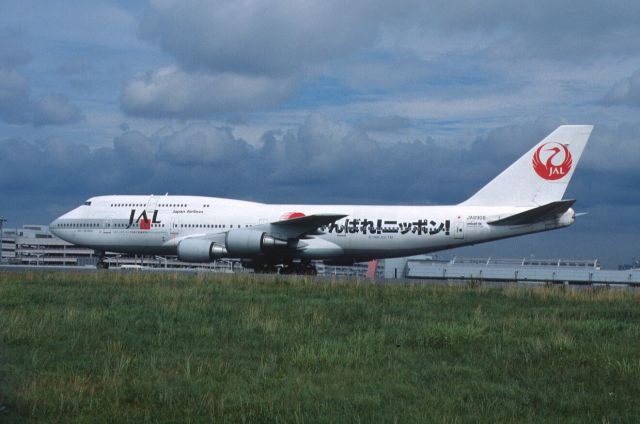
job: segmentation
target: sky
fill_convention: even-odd
[[[9,227],[48,222],[92,196],[108,194],[183,194],[227,197],[273,203],[454,204],[463,201],[560,124],[594,124],[595,129],[565,197],[577,199],[575,210],[588,213],[567,229],[449,251],[441,255],[598,258],[609,268],[640,257],[640,2],[634,1],[394,1],[187,0],[125,1],[62,0],[58,1],[4,0],[0,4],[0,210]]]

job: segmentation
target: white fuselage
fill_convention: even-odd
[[[570,208],[561,217],[533,224],[510,226],[495,226],[487,223],[527,210],[527,208],[496,206],[367,206],[345,205],[276,205],[210,197],[188,196],[114,196],[95,197],[51,223],[51,231],[64,240],[101,251],[166,255],[176,255],[179,242],[190,238],[223,235],[231,230],[245,228],[261,228],[268,224],[297,216],[319,214],[329,211],[347,216],[295,241],[286,256],[299,259],[320,259],[338,261],[364,261],[379,258],[399,257],[425,253],[568,226],[574,222],[574,212]]]

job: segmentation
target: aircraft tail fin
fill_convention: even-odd
[[[461,204],[467,206],[520,206],[524,207],[544,205],[561,200],[593,129],[593,125],[564,125],[559,127],[530,150],[471,197]]]

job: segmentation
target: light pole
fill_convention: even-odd
[[[4,235],[3,231],[4,223],[8,220],[1,216],[0,217],[0,263],[4,263],[3,254],[3,245]]]

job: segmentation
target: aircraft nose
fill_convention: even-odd
[[[54,236],[59,237],[59,235],[57,231],[57,229],[60,223],[60,218],[57,218],[49,224],[49,230]]]

